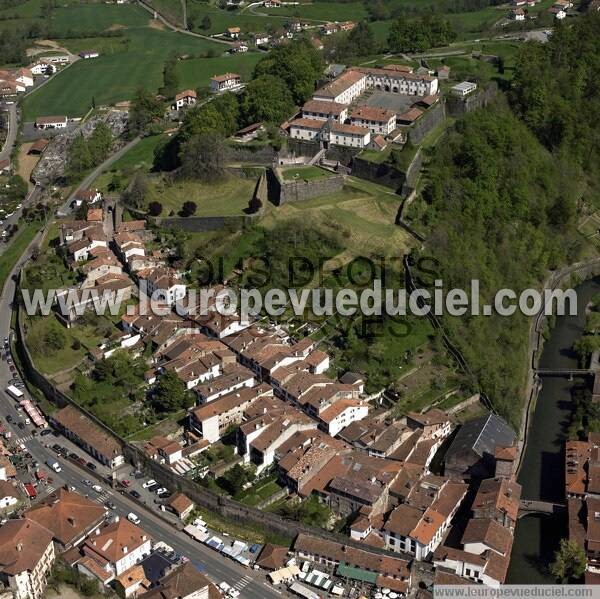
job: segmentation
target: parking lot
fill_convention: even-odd
[[[421,96],[409,96],[391,92],[377,91],[364,99],[365,100],[359,99],[358,104],[381,108],[385,108],[393,111],[399,114],[406,112],[413,104],[421,99]]]

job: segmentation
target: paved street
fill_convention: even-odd
[[[23,421],[22,413],[17,410],[17,404],[4,390],[13,376],[10,371],[7,362],[3,360],[0,364],[0,420],[12,433],[13,439],[24,443],[28,451],[46,472],[48,477],[52,479],[44,489],[40,486],[41,493],[47,493],[65,484],[73,487],[79,492],[101,503],[113,502],[116,507],[115,513],[122,517],[133,511],[140,517],[142,526],[154,539],[163,541],[172,547],[177,553],[185,555],[195,562],[201,563],[206,569],[207,575],[216,583],[225,581],[242,592],[240,597],[251,599],[266,599],[283,595],[267,584],[264,573],[247,569],[188,537],[163,520],[158,515],[156,506],[148,500],[148,509],[138,504],[126,494],[113,489],[106,483],[101,484],[103,491],[99,495],[81,481],[89,478],[94,484],[98,483],[89,473],[68,460],[59,457],[50,447],[56,443],[70,449],[75,447],[62,437],[33,435],[31,425],[24,430],[18,429],[18,423]],[[11,312],[10,306],[15,292],[15,282],[9,276],[0,300],[0,340],[9,335],[10,318]],[[44,464],[49,459],[60,462],[62,470],[60,474],[54,472]],[[92,461],[90,457],[80,449],[75,449],[77,454]],[[119,473],[119,478],[123,478],[133,468],[128,468]],[[28,251],[41,239],[39,233],[32,243]],[[9,414],[14,421],[10,424],[6,423],[6,418]],[[103,472],[98,463],[98,474]]]
[[[7,105],[8,118],[8,132],[7,137],[0,153],[0,160],[9,159],[11,155],[16,138],[18,128],[17,121],[17,108],[15,103]]]
[[[137,144],[141,139],[140,137],[136,137],[116,152],[110,155],[103,163],[98,166],[81,181],[73,190],[61,208],[57,212],[58,216],[64,216],[70,213],[71,209],[71,205],[76,193],[80,189],[84,189],[89,188],[97,177],[112,164],[120,158]]]

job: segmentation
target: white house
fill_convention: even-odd
[[[85,50],[81,52],[80,51],[79,56],[83,59],[91,59],[99,57],[99,52],[95,50]]]
[[[45,57],[45,61],[46,60],[52,63],[61,64],[65,64],[69,63],[69,56],[67,55],[52,55]]]
[[[139,273],[139,278],[147,283],[146,295],[153,296],[158,300],[162,300],[171,307],[177,302],[181,300],[185,297],[187,286],[181,280],[178,273],[171,268],[163,267],[158,267],[150,270],[150,272]]]
[[[374,134],[388,135],[396,129],[396,113],[388,109],[368,106],[359,106],[350,115],[352,125],[368,128]]]
[[[15,81],[21,83],[26,87],[32,87],[34,83],[33,74],[31,70],[27,68],[20,68],[15,74]]]
[[[175,97],[175,101],[174,108],[178,110],[186,106],[191,106],[196,104],[197,99],[197,95],[195,90],[189,89],[179,93]]]
[[[289,134],[292,139],[297,139],[311,141],[318,139],[320,132],[323,127],[324,123],[322,120],[317,120],[310,118],[299,118],[291,122],[289,126]]]
[[[329,101],[348,105],[356,98],[362,94],[367,88],[367,76],[363,73],[352,69],[344,72],[333,81],[327,84],[316,91],[313,96],[313,100]]]
[[[217,75],[212,77],[210,83],[210,88],[212,92],[220,92],[233,90],[237,88],[241,85],[241,79],[240,75],[233,73],[226,73],[222,75]]]
[[[51,129],[66,128],[68,120],[66,116],[47,116],[45,117],[37,117],[35,123],[35,127],[39,129]]]
[[[368,416],[369,408],[368,404],[364,403],[359,400],[349,399],[342,399],[320,412],[319,417],[323,428],[331,437],[335,436],[342,430],[354,422],[362,420]]]
[[[438,91],[439,83],[437,78],[426,74],[417,74],[397,67],[393,68],[370,68],[360,67],[359,71],[366,75],[367,80],[366,83],[368,88],[374,88],[378,90],[396,93],[403,95],[416,95],[420,96],[435,95]]]
[[[85,554],[90,557],[103,567],[107,567],[114,576],[118,576],[139,562],[150,554],[152,547],[152,538],[142,529],[126,519],[117,517],[115,521],[104,528],[100,528],[86,540],[84,547]]]
[[[30,70],[33,75],[50,75],[56,73],[57,69],[55,65],[45,60],[41,60],[30,66]]]
[[[7,520],[0,528],[0,552],[3,557],[0,567],[0,582],[7,590],[12,591],[12,599],[41,599],[44,595],[49,572],[55,560],[55,553],[52,533],[47,529],[36,522],[27,518]]]
[[[348,108],[346,105],[334,102],[318,100],[309,100],[302,106],[302,118],[307,119],[312,119],[324,121],[331,119],[341,122],[345,122],[348,117]]]
[[[364,148],[368,146],[370,142],[370,131],[366,128],[350,124],[334,123],[326,123],[321,136],[325,144],[330,144],[356,148]]]

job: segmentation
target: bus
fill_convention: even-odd
[[[23,398],[24,394],[21,390],[16,387],[12,385],[9,385],[6,389],[7,393],[13,397],[14,399],[19,400]]]

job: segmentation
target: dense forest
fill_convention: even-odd
[[[430,165],[430,179],[423,196],[429,206],[426,218],[430,231],[427,248],[440,262],[440,275],[446,288],[468,288],[472,279],[480,280],[482,302],[490,302],[498,289],[509,288],[518,291],[531,287],[539,287],[547,272],[580,257],[583,243],[576,231],[577,212],[582,202],[597,205],[600,123],[594,115],[598,114],[600,90],[596,75],[600,64],[600,14],[578,20],[570,27],[558,27],[549,44],[527,43],[523,48],[513,85],[507,99],[501,98],[494,106],[475,112],[459,121],[435,152]],[[446,327],[473,369],[481,387],[485,389],[500,412],[516,425],[518,421],[526,365],[529,319],[521,315],[507,317],[493,316],[445,318]]]

